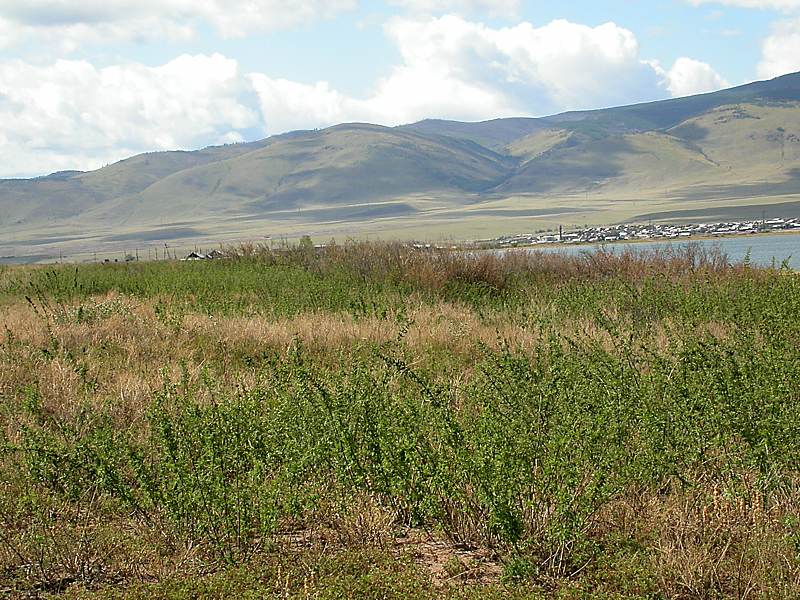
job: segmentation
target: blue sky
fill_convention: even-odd
[[[322,127],[344,121],[366,121],[392,125],[430,117],[475,120],[514,115],[533,116],[693,94],[800,70],[800,0],[574,0],[568,3],[505,0],[0,0],[0,177],[31,176],[64,169],[92,169],[136,153],[251,140],[293,129]]]

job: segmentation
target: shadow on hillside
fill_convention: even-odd
[[[670,134],[691,143],[702,141],[708,136],[710,130],[695,123],[685,123],[668,131]]]
[[[327,165],[317,168],[299,169],[282,177],[275,187],[260,198],[254,198],[248,205],[257,212],[295,211],[309,205],[328,206],[358,202],[373,202],[422,193],[445,192],[471,194],[485,191],[506,178],[512,171],[504,159],[486,150],[483,155],[469,151],[473,145],[464,150],[462,141],[455,141],[455,151],[438,154],[433,150],[419,148],[411,144],[372,145],[365,149],[362,157],[356,160],[343,161],[341,165]]]
[[[171,240],[201,236],[205,233],[190,227],[173,227],[171,228],[165,228],[150,230],[139,231],[123,234],[118,234],[106,237],[103,241],[143,241],[147,242],[161,240]]]
[[[488,217],[525,218],[550,217],[578,213],[594,212],[594,210],[585,208],[555,206],[551,208],[532,209],[475,209],[467,211],[451,211],[426,215],[426,219],[433,220],[447,220],[467,218]]]
[[[279,210],[268,212],[259,212],[257,219],[272,221],[315,222],[349,220],[366,220],[380,218],[411,216],[419,212],[410,204],[399,202],[388,203],[324,208],[308,208],[296,207],[290,210]],[[253,220],[253,215],[239,217],[233,220]]]
[[[691,201],[741,198],[781,196],[800,194],[800,167],[788,171],[786,180],[778,182],[761,182],[749,184],[719,185],[713,185],[697,186],[683,190],[682,194],[675,197],[678,201]]]
[[[491,191],[501,193],[549,193],[557,191],[564,193],[571,193],[587,191],[594,188],[608,180],[615,179],[625,173],[625,155],[643,154],[622,136],[613,136],[597,139],[580,136],[572,136],[566,143],[558,145],[520,167],[516,173]]]

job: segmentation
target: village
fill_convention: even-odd
[[[481,241],[489,245],[502,247],[547,244],[574,244],[607,243],[640,240],[687,239],[699,237],[716,237],[738,235],[747,235],[785,231],[800,231],[800,218],[772,218],[759,220],[690,224],[624,224],[599,227],[590,227],[565,231],[561,228],[556,232],[533,233],[505,236]]]

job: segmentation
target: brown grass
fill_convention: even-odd
[[[212,316],[194,313],[182,314],[178,323],[160,321],[155,309],[160,299],[142,300],[111,294],[82,302],[82,307],[114,307],[108,311],[93,311],[102,315],[80,323],[74,319],[78,306],[66,305],[48,319],[24,301],[0,308],[0,316],[12,345],[0,347],[0,390],[18,398],[27,386],[36,384],[46,412],[61,418],[76,414],[86,406],[109,411],[118,423],[131,423],[140,419],[154,391],[162,386],[165,374],[175,381],[186,372],[191,382],[198,382],[204,369],[211,369],[222,386],[251,385],[258,381],[258,367],[252,359],[271,353],[282,355],[298,343],[324,361],[339,361],[340,352],[374,348],[379,345],[394,345],[402,336],[404,348],[421,362],[432,353],[444,352],[468,368],[477,359],[476,348],[480,345],[494,350],[507,343],[520,350],[533,349],[547,332],[528,326],[524,319],[507,314],[482,316],[466,305],[440,301],[433,304],[410,299],[401,319],[394,315],[357,318],[349,314],[318,312],[277,319],[259,316]],[[618,349],[619,339],[591,319],[562,319],[557,330],[565,347],[568,339],[593,340],[606,350]],[[665,321],[651,326],[648,331],[649,344],[656,349],[665,349],[678,340],[678,328]],[[698,325],[698,330],[723,339],[729,333],[728,325],[709,323]],[[621,311],[608,306],[609,319],[622,321]]]
[[[231,258],[257,259],[268,264],[300,264],[324,273],[335,267],[346,267],[370,281],[391,280],[408,282],[422,289],[437,290],[457,282],[483,284],[495,290],[504,290],[519,276],[547,281],[598,280],[615,277],[634,282],[657,276],[673,280],[689,280],[699,276],[714,277],[759,276],[743,264],[730,264],[727,256],[715,247],[708,248],[697,244],[664,247],[644,252],[630,246],[619,252],[598,249],[572,255],[526,249],[518,249],[505,251],[420,249],[401,243],[350,242],[342,245],[334,244],[320,250],[299,246],[276,249],[261,245],[251,245],[227,248],[226,253]]]

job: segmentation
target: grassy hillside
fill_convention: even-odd
[[[800,101],[800,73],[794,73],[767,81],[757,82],[725,90],[693,96],[628,106],[591,111],[570,112],[542,119],[547,124],[570,128],[596,134],[616,133],[624,131],[661,130],[676,126],[685,121],[721,106],[744,103],[769,105],[777,103]]]
[[[254,151],[266,145],[266,141],[252,143],[213,147],[191,152],[168,152],[144,154],[124,160],[92,173],[84,173],[75,177],[82,185],[99,193],[113,197],[125,196],[140,192],[156,182],[174,173],[198,166],[232,158]]]
[[[800,165],[800,103],[787,101],[779,104],[740,104],[720,106],[668,129],[634,133],[588,134],[579,129],[548,129],[517,140],[509,150],[526,160],[497,190],[504,193],[578,193],[605,189],[606,193],[637,194],[643,198],[667,194],[688,200],[794,195],[799,194],[798,176]]]
[[[508,145],[522,137],[537,131],[544,129],[548,126],[538,119],[528,118],[506,118],[472,123],[458,122],[454,121],[431,119],[412,124],[400,126],[398,129],[409,131],[425,135],[434,135],[471,140],[481,145],[499,152],[504,151]]]
[[[553,136],[557,143],[524,164],[495,191],[506,193],[523,193],[582,192],[608,185],[651,192],[665,185],[673,185],[678,181],[692,180],[713,181],[716,175],[714,165],[699,151],[672,136],[655,132],[609,136],[599,140],[574,133],[563,137]]]
[[[154,183],[174,173],[193,167],[238,156],[264,146],[266,141],[214,147],[192,152],[173,151],[143,154],[127,159],[92,172],[69,172],[28,180],[0,180],[0,226],[6,225],[27,226],[57,223],[69,218],[81,216],[88,210],[118,198],[138,193]]]
[[[188,152],[169,152],[141,155],[90,173],[64,173],[32,180],[0,181],[0,222],[7,234],[0,242],[0,255],[75,252],[176,242],[203,243],[272,235],[292,237],[307,234],[323,237],[358,235],[447,237],[483,237],[558,225],[568,213],[583,223],[601,224],[653,215],[687,214],[699,211],[731,218],[749,206],[784,203],[789,211],[800,198],[800,73],[710,94],[646,104],[533,119],[500,119],[477,123],[430,120],[394,128],[349,123],[318,131],[295,132],[259,142]]]
[[[268,146],[235,158],[180,171],[161,180],[136,195],[113,202],[88,213],[87,218],[98,222],[137,223],[150,224],[162,221],[182,221],[189,214],[220,217],[252,217],[265,220],[322,220],[313,217],[326,214],[340,218],[353,211],[353,205],[362,205],[360,218],[385,215],[387,208],[393,214],[413,213],[415,209],[408,203],[384,203],[418,193],[477,192],[494,186],[504,178],[513,161],[472,142],[447,138],[427,138],[408,132],[370,125],[353,124],[340,126],[276,141]],[[164,207],[163,198],[170,198],[171,202]]]
[[[557,146],[566,145],[574,134],[566,129],[548,128],[538,130],[528,135],[516,139],[507,145],[506,149],[509,154],[516,157],[523,163],[533,160],[540,157],[545,153]]]

